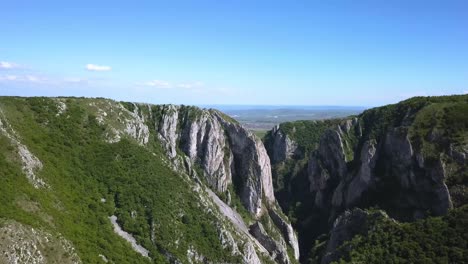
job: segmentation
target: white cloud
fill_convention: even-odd
[[[18,68],[18,65],[14,63],[4,61],[0,61],[0,69],[13,69]]]
[[[112,68],[110,66],[98,65],[92,64],[88,64],[84,67],[89,71],[110,71]]]
[[[0,81],[10,81],[21,82],[34,83],[38,83],[47,82],[48,80],[47,78],[39,76],[33,75],[3,75],[5,76],[0,76]]]
[[[29,75],[25,77],[27,81],[32,82],[37,82],[41,81],[41,78],[36,76],[30,75]]]

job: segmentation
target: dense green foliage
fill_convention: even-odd
[[[371,225],[368,232],[363,235],[356,235],[352,240],[345,243],[338,249],[342,251],[342,259],[336,263],[419,263],[423,264],[432,263],[468,263],[468,205],[457,209],[451,210],[447,216],[441,217],[433,217],[411,223],[398,223],[388,219],[378,221]]]
[[[437,100],[421,110],[416,116],[409,132],[417,148],[421,149],[421,151],[427,159],[436,160],[442,152],[449,153],[451,148],[456,150],[468,145],[468,118],[465,113],[468,113],[468,96],[464,96],[464,103],[460,103],[461,99],[457,101],[455,100],[451,101],[447,100]],[[450,174],[447,185],[462,184],[468,185],[468,170],[458,170],[457,173]],[[444,158],[444,161],[450,165],[451,159]]]
[[[58,115],[57,100],[42,98],[0,98],[0,108],[8,121],[20,137],[21,141],[45,166],[36,174],[50,185],[50,189],[35,189],[28,181],[22,171],[18,157],[14,155],[16,148],[7,137],[0,134],[0,175],[2,179],[0,186],[0,218],[10,219],[55,233],[59,233],[72,242],[84,263],[101,263],[100,253],[115,263],[149,263],[150,261],[132,250],[129,244],[114,233],[108,217],[115,214],[123,229],[133,234],[139,243],[150,251],[150,255],[156,264],[168,261],[163,255],[174,257],[183,261],[186,257],[189,245],[214,262],[239,262],[220,246],[214,215],[200,208],[198,194],[192,191],[188,183],[165,164],[161,148],[155,139],[151,139],[147,147],[139,146],[132,138],[123,138],[120,142],[111,144],[104,141],[107,128],[96,119],[97,113],[89,105],[109,102],[95,99],[62,99],[67,105],[66,111]],[[33,211],[26,209],[32,204],[37,204],[39,209]]]
[[[280,130],[287,135],[299,145],[303,152],[308,153],[313,150],[317,148],[320,138],[325,130],[339,125],[342,119],[328,119],[330,120],[308,121],[301,121],[289,122],[280,124]]]
[[[446,137],[451,142],[462,144],[468,143],[467,133],[468,123],[466,116],[468,109],[468,95],[461,95],[459,96],[421,97],[415,97],[399,103],[382,107],[371,109],[363,112],[360,116],[364,124],[364,128],[369,135],[376,137],[380,136],[390,127],[394,127],[402,124],[411,125],[410,134],[413,139],[420,139],[420,144],[430,140],[430,133],[435,129],[438,133],[440,138]]]
[[[408,132],[412,145],[413,149],[423,155],[426,163],[436,162],[439,158],[443,160],[447,176],[446,183],[449,188],[452,195],[452,201],[457,206],[464,204],[468,201],[468,171],[465,166],[460,166],[455,160],[455,156],[450,153],[463,153],[468,145],[468,104],[468,95],[458,95],[456,96],[424,97],[415,97],[396,104],[381,107],[368,110],[362,113],[359,117],[363,127],[363,134],[361,143],[365,140],[373,138],[378,140],[384,136],[387,131],[397,126],[404,126],[408,128]]]

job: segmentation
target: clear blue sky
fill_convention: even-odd
[[[0,95],[55,95],[100,96],[123,100],[157,103],[200,104],[335,105],[354,105],[371,106],[392,103],[412,96],[468,93],[468,1],[397,1],[370,0],[365,1],[175,1],[41,1],[1,0],[0,8]]]

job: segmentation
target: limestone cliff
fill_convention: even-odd
[[[360,137],[355,134],[349,135],[356,130],[342,130],[340,126],[328,130],[323,134],[317,150],[310,155],[308,166],[308,174],[310,182],[310,190],[315,196],[315,206],[331,208],[330,212],[332,217],[343,210],[357,205],[361,206],[378,205],[384,207],[394,217],[408,220],[423,217],[426,210],[436,215],[443,215],[452,207],[452,203],[448,188],[445,182],[448,176],[445,170],[445,164],[444,160],[448,157],[447,153],[441,152],[438,157],[432,157],[429,162],[420,149],[414,147],[414,140],[410,139],[409,126],[401,125],[396,125],[386,129],[381,136],[375,138],[371,136]],[[357,138],[351,149],[351,156],[347,156],[345,146],[353,144],[348,138]],[[360,124],[355,122],[354,127]],[[369,135],[369,131],[363,131]],[[458,166],[464,166],[462,162]]]
[[[285,212],[299,216],[295,223],[299,233],[302,250],[308,250],[314,242],[309,238],[325,233],[333,229],[333,223],[344,211],[357,207],[363,208],[376,207],[382,208],[391,217],[401,221],[412,221],[430,216],[444,216],[450,209],[467,203],[467,171],[466,162],[468,154],[467,118],[460,114],[467,105],[467,96],[433,98],[414,98],[398,104],[367,110],[358,116],[339,120],[319,121],[304,121],[282,124],[268,133],[265,139],[268,152],[274,162],[273,171],[276,195]],[[333,243],[329,241],[329,247],[333,247]]]
[[[166,105],[127,104],[107,109],[98,108],[100,123],[109,123],[113,115],[117,115],[126,126],[112,128],[109,142],[117,142],[125,135],[135,139],[140,145],[145,145],[153,138],[159,141],[163,147],[175,170],[187,174],[200,183],[205,183],[215,192],[210,195],[225,214],[237,226],[257,224],[261,216],[270,217],[269,211],[276,216],[280,214],[274,194],[271,171],[270,159],[262,142],[251,132],[244,128],[234,120],[216,110],[188,106]],[[291,261],[286,247],[267,251],[273,260],[280,250],[281,263],[288,263],[299,258],[299,253],[297,237],[286,217],[276,217],[274,229],[279,229],[280,236],[274,242],[290,246],[294,253]],[[230,208],[230,201],[233,196],[238,197],[245,208],[252,216],[252,223],[243,223],[243,219],[239,217],[233,220],[232,215],[235,211]],[[221,201],[216,195],[225,197],[225,201]],[[255,241],[260,247],[264,247],[261,242]],[[256,238],[247,233],[251,239],[256,240]],[[244,234],[243,227],[238,230]],[[151,131],[155,131],[155,135],[151,135]]]
[[[272,182],[270,159],[262,142],[252,133],[244,128],[234,120],[216,110],[185,106],[170,105],[120,104],[116,107],[98,108],[100,124],[111,124],[108,142],[117,142],[125,135],[132,138],[142,145],[146,145],[153,138],[160,142],[172,164],[174,170],[190,175],[193,179],[207,184],[214,192],[211,196],[223,212],[235,212],[235,210],[223,210],[230,207],[231,197],[236,196],[253,218],[252,223],[243,223],[243,219],[238,218],[232,223],[241,225],[255,224],[262,215],[270,216],[269,212],[280,211],[275,198]],[[293,260],[299,258],[299,251],[297,238],[288,220],[284,217],[277,219],[275,229],[281,229],[281,236],[276,238],[278,243],[288,245],[293,249]],[[281,249],[283,264],[292,262],[285,247],[268,252],[273,260]],[[111,120],[116,115],[125,126],[112,126]],[[220,201],[216,195],[226,197],[226,201]],[[233,220],[232,213],[227,213],[228,219]],[[153,136],[150,131],[156,131]],[[242,234],[244,228],[239,228]],[[93,103],[90,107],[97,107]],[[254,241],[254,237],[248,234]]]
[[[155,121],[158,137],[162,142],[169,156],[178,168],[183,167],[189,174],[202,177],[217,194],[229,197],[235,195],[239,197],[243,205],[254,219],[258,219],[263,215],[269,216],[268,211],[273,212],[280,210],[276,204],[272,183],[270,160],[263,143],[252,133],[244,128],[240,124],[217,111],[183,106],[163,105],[155,107],[160,119]],[[295,259],[299,259],[298,244],[297,239],[289,223],[281,218],[276,227],[282,230],[286,230],[278,243],[287,242],[293,249]],[[283,263],[290,263],[286,247],[282,247]],[[278,254],[271,251],[272,256]],[[229,199],[225,202],[230,203]]]
[[[298,144],[290,138],[290,136],[285,133],[281,130],[279,125],[276,125],[270,132],[272,138],[266,143],[269,144],[268,149],[271,150],[270,156],[272,163],[277,163],[282,162],[293,157],[301,154]]]
[[[170,158],[176,158],[178,150],[189,158],[190,163],[188,167],[197,166],[202,170],[202,176],[207,182],[209,186],[219,193],[228,192],[228,186],[234,183],[239,196],[247,210],[256,217],[260,216],[265,206],[274,205],[275,199],[271,182],[271,171],[269,158],[261,141],[251,133],[235,122],[228,121],[218,112],[214,110],[199,109],[194,107],[164,105],[156,107],[161,114],[159,120],[156,120],[156,129],[158,133],[158,137],[163,143]]]

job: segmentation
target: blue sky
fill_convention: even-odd
[[[12,1],[2,0],[0,7],[0,95],[99,96],[123,100],[156,103],[201,104],[314,105],[350,105],[373,106],[396,102],[412,96],[468,93],[468,1],[386,1],[380,0],[358,1],[148,1]]]

